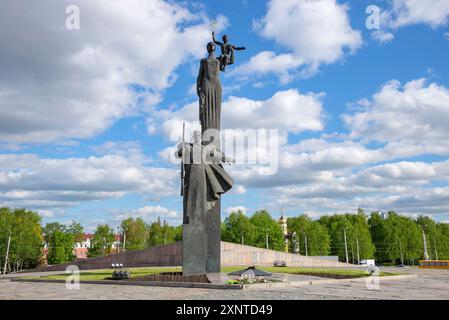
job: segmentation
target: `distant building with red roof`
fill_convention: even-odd
[[[77,259],[84,259],[88,258],[88,254],[89,250],[92,246],[92,240],[95,236],[92,234],[84,234],[80,241],[75,244],[73,252]],[[121,241],[122,237],[121,235],[115,235],[114,238],[115,240],[112,245],[112,249],[114,250],[114,249],[118,252],[121,245]]]

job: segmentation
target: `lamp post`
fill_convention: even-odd
[[[307,235],[305,235],[305,255],[308,256],[308,246]]]
[[[122,226],[123,232],[123,251],[126,251],[126,234],[127,228],[124,226]]]
[[[299,247],[298,242],[299,244],[298,237],[298,236],[296,232],[294,232],[293,231],[292,236],[293,251],[295,254],[299,254]]]
[[[349,257],[348,252],[347,241],[346,232],[346,228],[343,228],[344,236],[345,247],[345,251],[346,263],[349,263]]]
[[[7,248],[6,253],[4,266],[3,273],[5,276],[7,267],[8,262],[9,254],[10,245],[12,232],[10,232],[8,239]]]
[[[436,239],[434,235],[434,240],[435,254],[436,260],[439,260],[438,255],[437,247],[436,243]]]
[[[269,234],[268,228],[266,231],[266,249],[269,250],[269,237],[268,232]]]
[[[117,254],[120,253],[120,245],[121,241],[120,234],[120,226],[117,226],[117,232],[118,238],[116,242],[117,244],[116,243],[117,247],[116,248]]]
[[[429,260],[429,257],[427,249],[427,244],[425,232],[425,227],[427,227],[427,225],[423,225],[422,230],[423,237],[424,253],[424,258],[425,260]]]

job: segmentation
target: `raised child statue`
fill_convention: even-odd
[[[220,69],[221,71],[225,71],[226,67],[235,63],[235,50],[239,51],[242,50],[246,50],[246,48],[244,47],[237,47],[229,43],[229,36],[225,34],[222,38],[223,42],[220,42],[215,39],[215,33],[213,30],[212,34],[213,42],[221,48],[221,55],[218,59],[220,60]]]

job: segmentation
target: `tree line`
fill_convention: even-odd
[[[382,264],[416,264],[417,260],[424,259],[424,236],[429,259],[449,260],[449,224],[436,222],[431,218],[422,215],[416,218],[401,215],[393,211],[383,214],[379,212],[373,212],[368,215],[360,208],[356,213],[325,215],[315,221],[306,215],[287,218],[288,233],[295,236],[289,239],[289,252],[296,252],[303,255],[316,256],[337,255],[340,261],[347,261],[354,263],[364,259],[373,259]],[[224,221],[222,225],[222,240],[226,241],[275,250],[284,250],[283,232],[277,220],[273,219],[266,210],[255,212],[250,218],[240,211],[231,213]]]
[[[154,246],[173,243],[181,241],[182,233],[182,226],[174,227],[169,225],[165,220],[163,222],[159,217],[155,222],[147,223],[141,218],[129,218],[122,221],[119,229],[121,237],[118,250],[116,247],[115,253],[121,250],[139,250]],[[93,257],[107,255],[113,253],[112,244],[116,241],[114,231],[109,225],[105,224],[97,227],[93,236],[92,242],[92,247],[89,251],[89,257]]]
[[[0,208],[0,272],[14,272],[37,267],[46,264],[56,264],[68,262],[75,260],[74,250],[75,244],[84,240],[84,227],[79,223],[74,221],[68,224],[63,224],[55,222],[42,225],[42,219],[38,213],[30,210],[22,209]],[[174,227],[159,219],[151,223],[146,223],[140,218],[135,219],[129,218],[121,222],[120,231],[122,240],[118,244],[122,251],[125,238],[126,240],[125,250],[137,250],[158,245],[173,243],[181,240],[182,232],[182,226]],[[118,251],[113,251],[113,245],[116,240],[113,228],[105,224],[97,226],[91,240],[91,247],[88,252],[88,257],[104,256]]]
[[[373,212],[369,215],[360,209],[355,213],[327,215],[314,220],[306,215],[287,218],[288,233],[295,236],[289,240],[289,251],[311,256],[337,255],[341,261],[346,261],[346,253],[348,261],[355,263],[360,260],[374,258],[381,264],[414,264],[420,259],[424,259],[424,234],[426,240],[427,254],[430,259],[449,260],[449,223],[437,223],[429,217],[423,216],[413,218],[391,211],[384,215],[378,212]],[[68,224],[48,223],[44,226],[38,213],[24,209],[0,208],[0,271],[17,271],[38,266],[44,263],[46,257],[48,264],[57,264],[74,260],[73,248],[76,243],[82,241],[85,231],[80,223],[72,222]],[[240,211],[231,213],[222,223],[222,240],[224,241],[281,251],[285,249],[284,235],[278,220],[273,218],[267,210],[259,210],[249,217]],[[172,226],[160,219],[148,224],[141,218],[128,218],[121,222],[119,230],[122,236],[119,245],[119,250],[139,250],[158,245],[174,243],[182,240],[182,226]],[[116,233],[110,225],[98,225],[92,237],[89,258],[118,252],[113,249]]]

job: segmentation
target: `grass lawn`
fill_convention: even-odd
[[[182,271],[182,267],[148,267],[146,268],[133,268],[127,269],[130,273],[132,277],[141,276],[160,273],[165,272],[178,272]],[[104,280],[111,277],[113,270],[111,269],[103,269],[99,270],[86,270],[80,272],[80,281]],[[59,274],[51,275],[39,277],[30,277],[30,279],[60,280],[67,280],[67,275],[63,273]]]
[[[320,268],[288,267],[259,267],[261,270],[272,273],[300,274],[307,275],[312,275],[326,277],[337,277],[341,278],[346,277],[363,277],[368,276],[363,270],[355,269]],[[142,276],[151,274],[155,274],[163,272],[178,272],[182,271],[181,267],[150,267],[146,268],[133,268],[127,269],[130,273],[132,277]],[[80,272],[80,281],[104,280],[111,277],[112,273],[112,269],[103,269],[101,270],[88,270]],[[30,279],[61,280],[66,280],[67,275],[63,273],[59,274],[39,277],[30,277]],[[223,267],[221,271],[227,273],[244,269],[245,267],[240,266],[238,267]],[[386,272],[381,272],[381,276],[398,275],[398,273]]]
[[[318,267],[314,268],[310,267],[258,267],[258,269],[268,272],[273,273],[278,273],[306,275],[312,275],[326,277],[345,277],[343,276],[352,277],[365,277],[369,275],[363,270],[361,269],[349,269],[327,268],[322,268]],[[222,268],[222,272],[226,272],[227,273],[243,269],[242,267],[226,267]],[[399,275],[398,273],[386,272],[381,272],[379,276]]]

